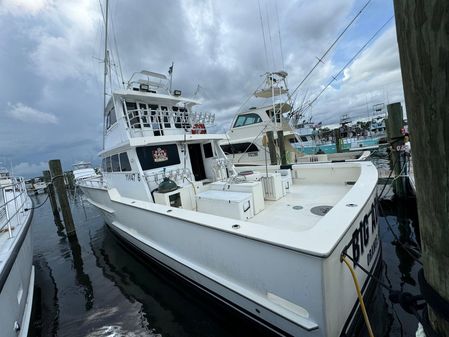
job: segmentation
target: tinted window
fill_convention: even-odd
[[[102,171],[105,172],[106,172],[106,158],[103,158],[102,161]]]
[[[131,168],[127,153],[125,152],[120,154],[120,162],[121,170],[122,172],[131,171]]]
[[[153,146],[141,147],[137,147],[136,149],[140,164],[143,170],[153,169],[173,165],[179,164],[180,162],[177,145],[175,144],[170,144],[168,145]]]
[[[234,127],[238,127],[243,126],[246,118],[245,116],[238,116],[236,121],[234,125]]]
[[[261,123],[262,121],[261,117],[257,114],[251,113],[252,114],[247,114],[238,116],[236,121],[234,125],[234,127],[238,127],[252,125],[252,124]]]
[[[211,143],[207,143],[203,145],[204,154],[205,158],[209,158],[214,156],[212,148],[212,144]]]
[[[115,172],[120,172],[120,165],[118,155],[116,154],[117,155],[113,155],[111,158],[112,171]]]
[[[111,159],[111,157],[107,157],[106,160],[106,171],[108,172],[112,172]]]
[[[112,108],[109,113],[110,119],[110,126],[114,125],[117,121],[116,114],[115,115],[115,110],[116,109]]]
[[[128,111],[131,110],[136,110],[137,108],[137,104],[133,102],[126,102],[126,107]]]
[[[225,153],[226,154],[232,154],[232,153],[236,154],[248,152],[257,152],[259,151],[256,145],[252,143],[246,142],[247,143],[243,143],[231,144],[221,145],[221,147]]]

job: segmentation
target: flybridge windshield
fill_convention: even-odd
[[[247,114],[238,116],[234,125],[234,127],[238,127],[251,125],[262,122],[262,118],[258,115],[254,113],[250,113],[252,114]]]

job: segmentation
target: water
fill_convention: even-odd
[[[36,268],[35,301],[30,336],[196,336],[269,336],[268,332],[218,303],[169,273],[142,259],[126,248],[110,231],[95,208],[88,203],[79,199],[71,201],[77,234],[76,239],[67,239],[62,226],[54,223],[49,203],[35,211],[32,227],[34,238],[34,264]],[[413,260],[395,241],[395,237],[388,228],[386,221],[388,220],[402,244],[413,245],[417,238],[416,230],[417,224],[414,201],[399,203],[386,200],[381,203],[387,216],[380,218],[381,237],[385,266],[382,271],[382,280],[396,288],[416,294],[418,290],[416,285],[418,266]],[[376,336],[413,336],[417,327],[417,320],[399,306],[389,303],[387,291],[377,286],[372,302],[367,305]],[[35,205],[45,200],[45,194],[34,197]],[[366,332],[362,331],[359,336],[366,336]]]

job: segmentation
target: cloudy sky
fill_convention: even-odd
[[[226,1],[190,0],[180,1],[110,0],[111,35],[110,47],[118,73],[120,63],[125,81],[136,71],[144,69],[165,73],[174,61],[174,88],[182,89],[184,96],[193,96],[199,85],[197,96],[204,102],[200,109],[216,113],[217,131],[224,131],[229,127],[230,119],[261,82],[263,73],[283,69],[289,73],[288,80],[291,89],[295,88],[349,22],[368,0],[234,0]],[[30,176],[39,175],[50,159],[60,158],[66,170],[76,161],[87,160],[98,163],[97,154],[101,148],[103,48],[104,27],[101,10],[105,0],[0,0],[0,65],[1,69],[0,108],[0,161],[5,166],[13,165],[15,173]],[[364,51],[321,96],[308,112],[315,122],[333,123],[345,113],[355,116],[368,116],[374,104],[403,101],[403,95],[394,18]],[[372,0],[361,15],[298,91],[297,101],[312,99],[393,14],[392,0]]]

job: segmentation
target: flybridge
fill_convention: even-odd
[[[133,73],[130,79],[127,84],[127,89],[135,91],[149,92],[153,93],[157,93],[157,92],[169,94],[170,92],[168,85],[168,81],[167,77],[163,74],[158,73],[145,70],[141,70],[143,71]],[[141,77],[145,77],[137,80],[132,80],[136,75],[141,75]]]
[[[180,90],[170,91],[166,75],[144,70],[133,74],[127,84],[127,88],[114,91],[111,99],[105,111],[105,135],[110,145],[120,142],[126,131],[128,138],[155,136],[167,136],[182,135],[186,133],[199,134],[206,134],[206,128],[214,124],[215,115],[207,112],[193,112],[190,108],[200,103],[194,100],[182,97]]]

